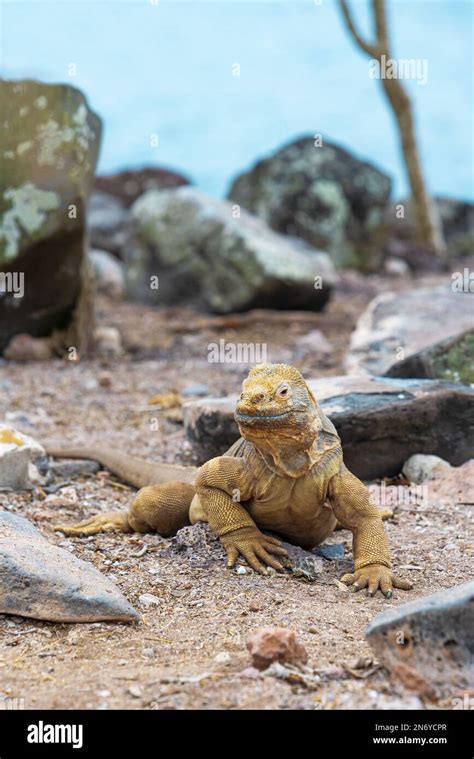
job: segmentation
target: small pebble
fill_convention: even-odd
[[[218,663],[227,663],[231,661],[231,656],[229,652],[219,652],[214,658],[214,661]]]
[[[248,573],[246,568],[242,566],[239,566],[236,571],[238,575],[245,575]]]
[[[139,602],[144,606],[149,606],[158,605],[161,603],[161,599],[151,594],[146,593],[139,596]]]
[[[112,378],[111,374],[107,372],[104,372],[99,375],[99,380],[98,378],[99,384],[100,386],[106,388],[110,388],[112,384]]]
[[[243,678],[244,679],[254,679],[259,678],[260,674],[259,670],[254,667],[250,666],[244,669],[244,670],[240,672],[239,677]]]
[[[344,558],[344,548],[343,544],[324,544],[317,547],[313,549],[313,553],[324,558],[328,560],[332,560],[342,558]]]

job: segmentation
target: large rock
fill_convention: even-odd
[[[91,195],[88,210],[88,224],[90,243],[93,249],[105,250],[119,257],[122,256],[128,238],[129,212],[121,199],[102,191],[95,190]]]
[[[2,579],[0,587],[0,613],[16,615],[55,622],[136,621],[140,617],[116,586],[90,564],[79,559],[70,553],[48,542],[34,526],[25,519],[7,512],[0,512],[0,570]]]
[[[14,334],[21,333],[43,336],[71,324],[68,344],[85,349],[91,333],[92,308],[85,262],[86,218],[87,199],[93,180],[99,145],[101,127],[99,118],[89,108],[81,91],[66,85],[50,85],[28,80],[14,81],[1,80],[0,85],[0,110],[3,116],[0,131],[0,268],[2,272],[0,283],[0,353]],[[21,275],[23,288],[16,278]]]
[[[156,167],[147,167],[139,169],[127,170],[109,175],[102,175],[95,178],[95,189],[119,199],[126,207],[130,207],[141,195],[150,190],[162,190],[174,188],[191,184],[190,180],[181,174],[168,169]]]
[[[258,215],[277,231],[302,238],[315,247],[327,250],[338,265],[349,265],[364,269],[372,267],[382,217],[391,191],[391,179],[372,165],[357,159],[344,149],[323,139],[321,147],[313,137],[307,136],[290,143],[256,164],[253,168],[237,177],[230,188],[229,196],[231,200]]]
[[[379,375],[473,381],[474,375],[474,342],[473,335],[474,294],[469,292],[457,292],[448,287],[423,288],[400,293],[390,292],[377,295],[360,318],[351,338],[350,350],[346,360],[346,371],[355,374]]]
[[[345,461],[350,470],[363,479],[370,479],[399,473],[407,459],[415,453],[436,454],[456,466],[471,458],[474,447],[474,388],[447,382],[424,380],[395,380],[384,378],[347,377],[341,376],[308,381],[323,410],[334,424],[342,441]],[[234,414],[237,395],[224,398],[210,398],[187,402],[183,407],[186,434],[200,463],[225,452],[239,436]]]
[[[447,248],[449,259],[472,254],[474,247],[474,204],[469,202],[455,199],[438,197],[434,201],[438,211]],[[411,202],[406,200],[401,200],[388,206],[385,213],[384,220],[387,237],[387,250],[403,256],[409,265],[413,265],[412,259],[415,258],[415,264],[414,268],[418,268],[416,264],[417,255],[423,248],[418,239],[418,232]],[[404,217],[400,219],[400,205],[404,210]],[[433,259],[432,253],[425,249],[427,256]]]
[[[175,190],[145,193],[132,207],[136,243],[129,246],[127,258],[127,284],[129,294],[134,298],[148,303],[173,304],[181,300],[220,313],[245,310],[256,307],[320,309],[328,300],[335,278],[333,266],[325,253],[317,252],[301,241],[284,237],[273,232],[259,219],[243,211],[234,219],[232,204],[210,198],[191,188],[186,187]]]
[[[398,362],[389,368],[385,375],[392,377],[413,377],[437,379],[474,384],[474,329],[471,329],[431,344],[415,353],[409,354],[407,358]]]
[[[99,249],[91,249],[88,254],[89,260],[93,267],[94,271],[97,290],[106,294],[113,298],[119,299],[123,298],[125,287],[124,268],[122,262],[120,261],[108,251]]]
[[[377,657],[387,668],[397,674],[405,681],[410,680],[414,683],[427,681],[439,686],[451,686],[457,689],[474,686],[474,582],[467,583],[424,597],[379,614],[371,621],[366,630],[366,637]]]

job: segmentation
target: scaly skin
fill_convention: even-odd
[[[259,573],[266,574],[268,566],[282,570],[277,557],[287,555],[278,540],[261,531],[268,530],[302,547],[311,548],[327,538],[339,523],[353,532],[354,573],[346,575],[341,579],[355,590],[366,588],[370,596],[379,589],[388,598],[394,587],[408,590],[413,586],[392,573],[389,547],[382,520],[382,512],[370,502],[367,488],[344,466],[340,439],[333,425],[321,410],[301,375],[294,367],[282,364],[263,364],[252,369],[244,383],[235,416],[242,436],[226,454],[208,461],[198,470],[143,462],[106,449],[47,449],[51,454],[66,457],[94,458],[137,487],[144,485],[135,498],[127,515],[114,512],[98,515],[73,526],[59,525],[55,528],[69,535],[90,535],[108,529],[144,532],[156,531],[167,537],[187,524],[205,520],[219,537],[227,553],[227,567],[233,567],[240,554]]]

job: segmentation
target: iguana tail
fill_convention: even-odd
[[[45,448],[48,454],[56,458],[88,459],[96,461],[126,482],[138,488],[156,484],[162,484],[172,481],[179,481],[192,484],[198,471],[197,467],[187,467],[173,464],[149,462],[129,455],[106,446],[65,447],[45,444]]]

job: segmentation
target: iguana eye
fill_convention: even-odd
[[[276,395],[279,397],[287,397],[289,392],[289,387],[285,385],[283,386],[282,386],[277,390]]]

